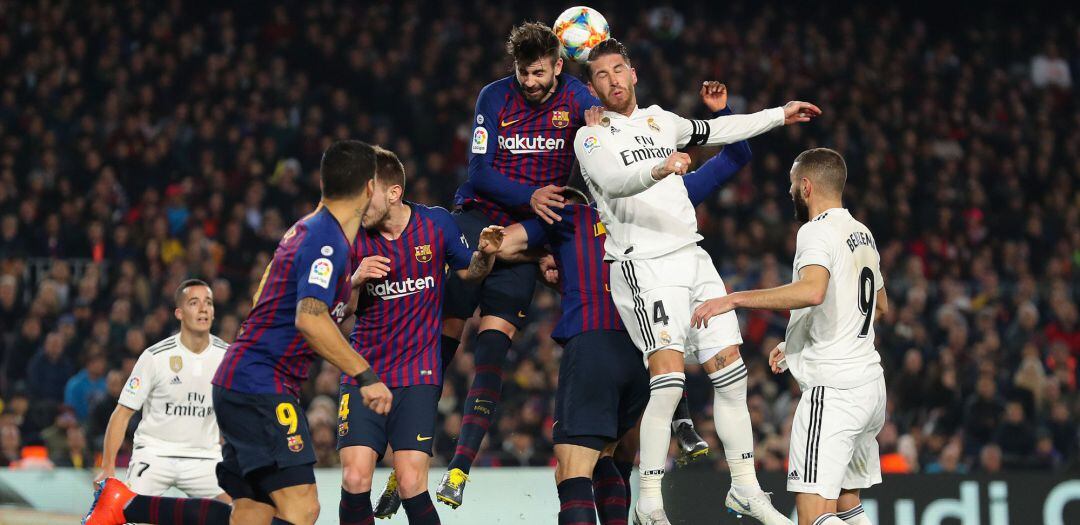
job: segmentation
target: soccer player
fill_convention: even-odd
[[[149,347],[140,356],[121,393],[106,429],[103,447],[102,468],[94,483],[115,476],[116,455],[124,439],[131,417],[139,410],[143,414],[134,435],[134,449],[128,467],[127,484],[136,493],[157,497],[173,486],[193,498],[215,498],[229,504],[231,500],[218,485],[215,469],[221,458],[220,436],[211,398],[211,379],[225,352],[228,344],[210,333],[215,311],[210,285],[196,278],[182,281],[174,293],[174,315],[180,322],[179,332]]]
[[[426,487],[443,375],[440,343],[445,267],[466,281],[477,281],[489,274],[502,241],[503,227],[491,226],[481,232],[475,253],[464,244],[461,232],[447,210],[403,201],[405,171],[395,153],[376,147],[377,164],[374,191],[355,244],[356,257],[363,260],[351,280],[359,295],[351,343],[392,390],[394,400],[388,415],[379,414],[364,405],[355,379],[343,374],[340,392],[338,444],[344,472],[339,513],[340,523],[370,523],[373,517],[370,495],[372,475],[388,444],[393,448],[396,486],[410,523],[430,525],[440,523]]]
[[[884,425],[886,404],[885,380],[875,345],[874,319],[889,310],[876,241],[870,231],[843,207],[842,196],[848,173],[842,155],[830,149],[818,148],[801,152],[790,170],[791,192],[797,221],[804,223],[798,231],[791,284],[769,289],[734,293],[706,301],[697,308],[692,319],[695,325],[706,326],[711,318],[741,308],[791,310],[785,341],[770,353],[770,366],[778,374],[787,366],[799,384],[802,395],[794,414],[789,451],[788,491],[795,492],[799,525],[870,525],[860,502],[860,490],[881,483],[880,461],[876,437]]]
[[[575,138],[576,155],[608,232],[605,248],[607,259],[612,260],[611,284],[613,300],[636,345],[645,353],[650,374],[650,398],[640,425],[640,496],[635,509],[635,520],[643,525],[668,525],[660,489],[671,433],[670,420],[685,387],[684,354],[702,364],[714,385],[714,417],[732,477],[732,487],[724,503],[731,509],[754,517],[768,525],[791,523],[775,509],[758,483],[753,458],[753,436],[746,401],[746,369],[737,350],[742,341],[735,315],[729,315],[700,330],[690,328],[691,309],[706,298],[726,295],[726,290],[708,254],[696,244],[702,238],[697,232],[697,218],[683,183],[668,175],[686,173],[690,158],[676,149],[690,145],[729,143],[755,136],[783,124],[808,121],[821,110],[801,101],[747,115],[727,115],[708,120],[688,120],[656,107],[638,108],[634,87],[637,79],[624,46],[613,38],[596,45],[589,58],[590,85],[607,109],[601,125],[582,128]]]
[[[583,124],[584,110],[599,103],[582,82],[563,72],[560,41],[549,27],[539,23],[526,23],[512,29],[506,47],[514,62],[514,74],[487,85],[480,93],[476,103],[467,182],[458,188],[454,218],[470,246],[475,246],[480,231],[489,224],[505,226],[538,214],[550,223],[560,220],[557,210],[562,206],[561,188],[569,181],[574,160],[573,136]],[[455,508],[462,503],[463,491],[473,461],[494,416],[502,388],[502,368],[514,334],[524,325],[534,292],[536,266],[532,263],[498,263],[483,283],[470,285],[451,275],[448,284],[443,346],[447,364],[459,343],[465,322],[479,306],[481,318],[474,350],[475,376],[466,397],[462,427],[455,452],[437,492],[437,499]]]
[[[532,218],[508,228],[500,258],[522,258],[545,246],[552,250],[562,298],[562,315],[551,337],[564,346],[556,399],[555,423],[553,433],[557,461],[556,478],[561,505],[558,523],[566,524],[596,523],[597,510],[603,524],[625,523],[629,512],[629,468],[622,471],[612,457],[615,447],[626,432],[635,426],[648,399],[648,374],[641,365],[642,355],[628,335],[611,298],[608,263],[604,260],[605,230],[596,208],[589,204],[584,195],[570,188],[566,193],[572,198],[578,193],[580,202],[567,205],[559,212],[563,220],[551,225]],[[696,206],[747,163],[751,156],[748,144],[744,141],[729,146],[699,169],[683,178],[691,202]],[[702,89],[702,95],[710,109],[726,115],[726,90],[720,83],[708,82]],[[599,112],[589,112],[585,117],[600,122]]]
[[[223,461],[216,467],[220,486],[234,499],[231,523],[312,525],[320,514],[313,468],[315,458],[307,422],[298,398],[300,384],[306,380],[316,353],[358,381],[365,405],[380,414],[388,413],[393,397],[363,357],[353,350],[337,326],[350,309],[351,277],[355,263],[351,247],[374,189],[375,153],[373,147],[357,140],[336,141],[324,153],[320,168],[322,200],[316,211],[297,222],[284,234],[256,292],[252,308],[236,341],[230,346],[214,377],[213,402],[223,440]],[[153,499],[147,502],[148,514],[129,515],[129,509],[142,508],[145,496],[136,496],[113,477],[102,482],[86,521],[88,525],[116,525],[129,522],[216,525],[229,522],[230,517],[191,521],[175,519],[173,508],[207,505],[214,500]]]

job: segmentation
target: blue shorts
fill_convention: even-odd
[[[611,330],[592,330],[575,335],[565,344],[560,365],[553,432],[553,443],[578,445],[601,451],[606,445],[615,441],[635,426],[649,399],[649,374],[643,364],[641,352],[636,348],[627,332]]]
[[[314,446],[303,409],[295,397],[284,394],[248,394],[214,386],[212,396],[219,428],[224,441],[222,452],[223,459],[217,466],[218,481],[222,489],[234,499],[245,498],[272,504],[269,494],[277,489],[315,483],[313,465],[316,460]]]
[[[495,265],[488,276],[479,283],[465,283],[453,272],[449,273],[445,286],[444,317],[466,319],[470,318],[478,307],[482,316],[496,316],[509,322],[519,329],[523,327],[533,298],[537,274],[537,265],[531,262],[525,263],[507,263],[499,261]],[[481,230],[494,223],[478,210],[464,211],[458,210],[453,213],[453,218],[467,239],[470,249],[475,249]]]
[[[395,451],[416,450],[431,455],[437,415],[437,406],[442,390],[438,385],[419,385],[391,388],[393,399],[390,413],[383,417],[365,406],[358,386],[342,384],[339,389],[340,397],[339,407],[338,450],[353,446],[365,446],[376,451],[381,461],[388,443]]]

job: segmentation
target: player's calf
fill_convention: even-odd
[[[294,525],[313,525],[318,518],[320,511],[320,506],[315,483],[285,487],[271,492],[270,496],[276,509],[275,519],[279,520],[278,523],[288,523]]]

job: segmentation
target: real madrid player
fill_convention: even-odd
[[[751,114],[722,116],[709,120],[687,120],[655,106],[638,108],[634,88],[637,79],[624,45],[611,38],[594,47],[588,61],[589,85],[606,108],[601,125],[581,127],[575,137],[575,153],[608,232],[605,248],[607,260],[611,260],[612,297],[633,340],[646,357],[650,374],[650,399],[641,420],[640,497],[635,509],[635,521],[644,525],[668,524],[660,489],[671,435],[670,420],[685,387],[684,359],[702,364],[714,386],[714,418],[733,480],[725,505],[737,512],[752,516],[769,525],[791,523],[775,509],[757,482],[753,455],[753,436],[746,401],[747,371],[737,350],[742,341],[736,317],[730,313],[701,330],[690,327],[691,310],[707,298],[726,295],[726,289],[708,254],[698,246],[697,218],[683,182],[668,175],[685,175],[690,164],[689,156],[675,150],[686,146],[729,143],[750,138],[782,125],[808,121],[821,111],[811,103],[797,102]]]
[[[800,153],[791,168],[791,192],[798,221],[804,223],[798,232],[791,284],[770,289],[735,293],[706,301],[694,312],[694,325],[706,325],[711,317],[742,308],[792,310],[785,341],[770,353],[770,366],[778,373],[788,366],[801,387],[802,395],[795,412],[790,441],[788,490],[795,492],[800,525],[870,525],[860,503],[859,491],[881,482],[880,461],[876,437],[885,422],[886,395],[883,372],[875,345],[874,319],[889,310],[875,239],[869,230],[844,208],[841,199],[848,174],[842,155],[830,149],[818,148]]]
[[[138,411],[142,411],[142,418],[135,432],[133,453],[128,466],[127,483],[135,493],[149,495],[160,495],[173,486],[193,498],[215,498],[227,502],[232,501],[218,485],[215,469],[221,458],[220,436],[211,396],[211,380],[224,355],[227,343],[210,333],[215,311],[211,288],[202,280],[190,279],[181,283],[175,293],[175,316],[180,322],[179,332],[149,347],[141,354],[120,396],[105,433],[101,471],[94,482],[114,476],[116,457],[132,416]]]

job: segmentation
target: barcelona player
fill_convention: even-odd
[[[350,280],[355,264],[352,246],[374,189],[375,149],[359,140],[336,141],[324,153],[320,168],[322,200],[316,211],[294,224],[283,236],[255,294],[253,308],[214,376],[213,402],[224,444],[217,472],[220,486],[235,502],[230,514],[227,506],[213,500],[192,500],[136,496],[114,477],[103,481],[85,523],[91,525],[116,525],[132,522],[178,525],[182,524],[217,525],[228,523],[287,525],[312,525],[320,514],[313,468],[315,458],[307,422],[298,398],[300,384],[306,380],[316,353],[356,379],[365,405],[379,415],[389,412],[393,396],[364,358],[354,351],[337,326],[350,310],[352,286]],[[204,509],[213,506],[214,515],[207,517]]]
[[[343,374],[340,390],[338,445],[343,467],[342,495],[339,510],[340,523],[370,523],[373,516],[370,497],[372,475],[388,444],[393,448],[396,488],[410,523],[430,525],[440,523],[426,487],[443,373],[441,362],[440,343],[445,267],[467,282],[483,279],[491,270],[502,241],[502,226],[491,226],[481,231],[475,252],[466,246],[448,210],[404,201],[405,169],[395,153],[376,147],[377,165],[373,195],[355,244],[355,255],[362,262],[351,280],[359,295],[351,343],[393,391],[393,402],[388,415],[379,414],[361,402],[362,394],[355,378]]]

